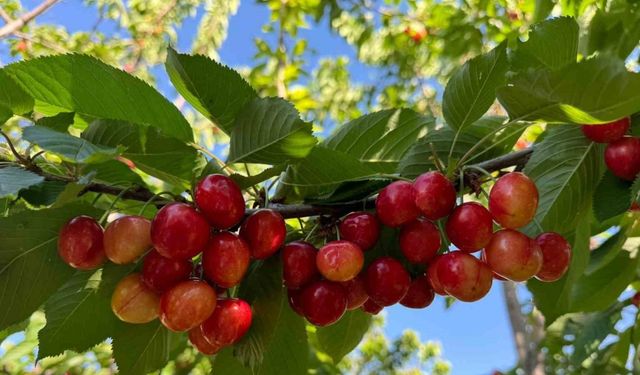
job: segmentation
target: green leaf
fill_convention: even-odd
[[[60,228],[70,219],[79,215],[87,215],[97,217],[103,212],[84,203],[75,203],[58,208],[33,211],[24,211],[5,218],[0,218],[0,283],[4,291],[0,295],[0,306],[4,306],[0,312],[0,329],[25,319],[74,274],[74,270],[63,262],[57,255],[57,239]]]
[[[551,18],[550,19],[534,25],[530,31],[528,40],[524,42],[520,42],[511,59],[512,69],[517,70],[525,70],[529,68],[536,68],[545,67],[553,69],[558,69],[563,67],[568,64],[575,63],[577,58],[579,35],[579,26],[574,18],[570,17]]]
[[[0,104],[0,125],[1,125],[7,122],[13,115],[12,110]]]
[[[640,37],[640,13],[636,4],[632,2],[617,1],[609,3],[607,11],[599,9],[596,10],[588,26],[588,39],[587,46],[589,55],[599,52],[607,55],[616,56],[622,60],[626,60],[638,44]]]
[[[627,239],[626,231],[627,229],[623,227],[620,231],[605,241],[597,248],[591,251],[589,263],[585,271],[585,275],[590,275],[606,266],[617,257],[621,250]]]
[[[53,204],[61,193],[64,191],[67,184],[61,181],[44,181],[21,191],[19,196],[33,206],[49,206]]]
[[[532,20],[535,23],[542,21],[548,17],[553,9],[555,4],[553,0],[535,0],[535,8]]]
[[[36,120],[36,125],[46,127],[59,132],[67,133],[69,126],[73,124],[75,119],[75,113],[71,112],[62,112],[54,116],[48,117],[44,117]]]
[[[631,187],[631,191],[630,196],[632,204],[633,202],[640,203],[640,176],[638,176],[634,181]]]
[[[243,191],[248,188],[259,184],[273,177],[280,175],[285,169],[285,164],[268,168],[258,174],[251,176],[246,176],[234,173],[229,176]]]
[[[462,129],[479,119],[490,107],[496,98],[496,89],[504,84],[505,76],[508,66],[506,50],[506,43],[502,43],[488,53],[476,57],[468,61],[452,75],[446,86],[443,97],[443,115],[448,125],[454,129]]]
[[[25,91],[35,99],[35,110],[48,116],[56,115],[61,112],[74,112],[85,117],[130,121],[159,129],[164,135],[174,137],[183,141],[193,141],[192,129],[176,107],[145,82],[87,55],[59,55],[38,58],[8,65],[4,69]]]
[[[604,311],[592,314],[573,314],[568,317],[573,325],[578,326],[575,330],[575,339],[573,342],[575,350],[570,356],[570,360],[573,364],[580,365],[590,354],[594,352],[608,335],[615,332],[614,326],[620,318],[620,305],[616,305]]]
[[[123,151],[122,148],[116,148],[99,146],[80,138],[71,135],[67,133],[58,132],[42,126],[30,126],[23,129],[23,139],[39,146],[45,150],[59,155],[63,160],[74,163],[97,163],[112,159]]]
[[[226,348],[221,351],[214,357],[214,361],[213,366],[211,373],[225,374],[242,375],[254,375],[251,370],[245,367],[234,357],[233,352],[233,348]]]
[[[5,69],[0,69],[0,85],[3,89],[0,92],[0,107],[10,110],[14,114],[22,115],[32,111],[34,104],[34,99],[18,85],[7,73]]]
[[[369,328],[371,323],[371,315],[357,309],[358,310],[349,311],[336,323],[327,327],[321,327],[317,329],[317,336],[322,351],[328,354],[336,365],[341,359],[352,351],[358,345]]]
[[[0,168],[0,197],[13,196],[17,195],[22,190],[38,184],[45,180],[43,177],[21,168],[9,166],[10,167]]]
[[[300,119],[299,114],[292,104],[280,98],[265,98],[263,99],[254,99],[247,104],[236,119],[231,134],[230,148],[228,160],[229,163],[244,162],[276,165],[294,159],[300,159],[306,157],[317,142],[316,138],[312,135],[312,125]]]
[[[92,164],[84,168],[83,171],[86,174],[94,174],[93,179],[94,181],[104,183],[113,186],[127,187],[132,185],[141,186],[145,185],[141,177],[122,162],[117,160],[111,160],[102,163]]]
[[[168,51],[165,67],[172,82],[177,91],[198,111],[211,120],[227,134],[231,133],[234,121],[244,106],[251,100],[258,96],[251,86],[235,71],[223,65],[204,56],[198,55],[194,56],[177,53],[172,47]]]
[[[631,183],[620,179],[607,170],[595,189],[593,200],[593,207],[595,216],[598,221],[602,222],[625,212],[629,209],[631,200]]]

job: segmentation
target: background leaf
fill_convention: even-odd
[[[631,200],[631,183],[624,181],[617,177],[607,170],[598,184],[595,190],[593,198],[593,207],[595,216],[598,221],[602,222],[625,212],[629,209]]]
[[[355,349],[362,339],[364,335],[369,329],[372,319],[370,314],[366,313],[359,309],[351,311],[347,311],[343,317],[336,323],[327,327],[319,327],[317,330],[317,336],[322,351],[328,354],[336,365],[345,356]]]
[[[13,196],[18,194],[22,190],[38,184],[44,181],[44,178],[40,176],[21,168],[9,166],[10,167],[0,168],[0,197]]]
[[[58,132],[45,127],[37,126],[31,126],[23,129],[23,138],[47,151],[54,153],[60,156],[63,160],[74,163],[91,163],[102,162],[111,159],[123,151],[117,148],[98,146],[91,143],[84,139],[78,138],[66,133]]]
[[[534,68],[547,67],[553,69],[558,69],[568,64],[576,62],[578,50],[579,32],[579,26],[575,19],[571,17],[561,17],[549,19],[537,24],[533,25],[529,32],[528,40],[524,42],[519,42],[515,50],[511,59],[512,69],[517,70],[525,70],[529,68]]]

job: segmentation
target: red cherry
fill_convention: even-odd
[[[246,242],[235,234],[228,232],[220,232],[212,236],[210,241],[203,253],[202,262],[204,272],[207,278],[223,288],[230,288],[239,284],[242,280],[248,269],[250,261],[250,251]]]
[[[405,257],[412,263],[421,264],[426,263],[436,255],[441,245],[441,240],[439,230],[434,224],[427,220],[423,219],[418,219],[402,226],[399,238],[400,248]]]
[[[437,272],[437,262],[443,257],[439,255],[432,259],[432,260],[427,267],[427,275],[430,284],[435,293],[443,296],[447,294],[438,277]]]
[[[222,347],[211,343],[207,341],[203,334],[201,325],[190,330],[188,335],[190,343],[201,353],[205,355],[213,355],[217,353]]]
[[[413,185],[415,192],[415,203],[425,217],[430,220],[437,220],[448,215],[454,209],[456,198],[456,192],[453,184],[440,172],[432,171],[423,174],[417,177]]]
[[[125,264],[133,262],[151,247],[150,228],[152,223],[147,219],[140,216],[125,216],[117,219],[108,224],[104,232],[104,250],[108,258],[113,262],[117,264]]]
[[[300,241],[294,241],[284,246],[282,253],[283,268],[282,268],[284,284],[288,289],[297,289],[305,285],[314,280],[318,277],[319,273],[316,266],[316,257],[317,251],[315,247],[308,242]]]
[[[303,312],[301,297],[302,293],[302,289],[292,290],[293,289],[288,289],[287,294],[288,292],[288,299],[291,309],[299,315],[303,317],[304,317],[304,310]]]
[[[202,179],[195,188],[195,201],[198,207],[213,227],[217,229],[228,229],[238,224],[244,216],[245,210],[245,201],[241,191],[237,184],[229,177],[219,174],[211,174]]]
[[[374,302],[382,306],[389,306],[398,302],[406,295],[411,283],[411,277],[400,262],[390,257],[381,257],[371,263],[366,271],[365,282],[367,293]]]
[[[450,215],[446,224],[446,233],[452,243],[459,249],[466,252],[473,252],[481,249],[486,246],[491,238],[493,227],[491,213],[479,203],[472,202],[468,202],[462,204],[455,208],[451,215]]]
[[[58,253],[64,262],[74,268],[82,270],[90,270],[98,268],[106,261],[106,257],[103,246],[103,229],[94,219],[88,216],[79,216],[72,219],[63,226],[60,231],[58,241]]]
[[[471,255],[460,251],[456,251],[444,254],[437,264],[437,270],[438,278],[443,287],[448,294],[464,302],[471,302],[479,300],[487,294],[491,287],[493,278],[491,269],[487,265]]]
[[[161,255],[168,258],[177,259],[188,259],[192,258],[203,250],[209,239],[210,229],[207,220],[190,205],[182,203],[172,203],[165,206],[158,211],[151,225],[151,238],[154,246]]]
[[[502,281],[506,281],[507,279],[492,271],[493,279],[495,280]],[[482,251],[481,254],[481,261],[485,263],[485,264],[487,263],[486,259],[486,255],[485,251]]]
[[[550,282],[560,279],[568,269],[571,261],[572,251],[571,246],[565,238],[558,233],[550,232],[546,232],[537,236],[535,240],[541,249],[543,258],[542,266],[535,276],[541,281]]]
[[[341,283],[341,284],[346,292],[347,300],[347,310],[353,310],[358,308],[364,304],[368,298],[366,290],[365,281],[364,275],[360,274],[351,280]]]
[[[339,320],[346,311],[347,301],[346,293],[341,285],[330,281],[322,280],[311,283],[302,290],[301,295],[301,304],[304,315],[309,322],[317,326],[327,326],[332,324]]]
[[[636,292],[631,299],[631,303],[637,307],[639,307],[640,305],[640,292]]]
[[[209,318],[206,319],[202,325],[202,332],[208,342],[214,345],[223,346],[227,346],[237,343],[246,333],[250,327],[252,322],[252,313],[251,308],[246,301],[239,299],[223,299],[218,300],[216,308]]]
[[[419,211],[415,203],[415,192],[412,184],[406,181],[395,181],[381,190],[376,200],[376,210],[379,220],[385,225],[391,227],[398,227],[415,219],[419,215]]]
[[[538,206],[538,191],[536,186],[532,180],[521,172],[512,172],[500,177],[491,190],[489,200],[489,208],[494,220],[504,228],[516,229],[524,226],[533,220]]]
[[[241,226],[240,236],[249,243],[252,256],[257,259],[265,259],[273,255],[284,242],[286,235],[286,228],[284,220],[280,214],[270,209],[260,209],[246,219]]]
[[[433,290],[430,285],[426,275],[421,275],[414,279],[411,284],[407,293],[400,302],[403,306],[411,308],[419,309],[427,307],[433,302],[435,295]]]
[[[527,280],[537,274],[542,265],[543,259],[543,254],[539,246],[536,241],[517,231],[509,229],[504,229],[495,233],[492,237],[490,242],[484,250],[487,263],[494,272],[510,280],[519,282]]]
[[[354,243],[360,247],[364,252],[375,245],[379,237],[380,227],[378,220],[372,213],[360,211],[362,212],[352,212],[345,217],[340,224],[339,229],[341,239],[349,241]]]
[[[610,171],[619,178],[631,181],[640,173],[640,138],[626,136],[607,145],[605,152],[605,162]]]
[[[351,242],[342,240],[332,241],[328,243],[320,249],[316,256],[316,266],[320,273],[327,279],[331,281],[341,282],[350,280],[357,276],[364,264],[364,255],[361,249],[355,244]]]
[[[373,300],[369,299],[361,306],[362,310],[372,315],[377,315],[383,308],[383,306],[381,306],[376,303]]]
[[[116,286],[113,292],[111,300],[111,307],[114,314],[122,321],[134,324],[141,324],[150,322],[158,317],[159,309],[160,299],[153,291],[146,287],[138,273],[133,273],[123,278]]]
[[[164,326],[173,331],[180,332],[190,330],[198,326],[206,320],[213,312],[216,306],[216,294],[213,288],[203,281],[195,280],[188,280],[178,284],[163,294],[160,301],[160,320]]]
[[[630,126],[630,117],[626,117],[615,121],[598,125],[583,125],[582,130],[585,136],[594,142],[603,143],[609,143],[617,140],[623,137],[626,133]]]
[[[159,294],[161,294],[170,289],[177,284],[188,279],[194,266],[190,260],[179,260],[166,258],[160,255],[156,250],[152,250],[144,259],[142,270],[142,280],[148,288]]]

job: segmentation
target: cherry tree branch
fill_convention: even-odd
[[[4,37],[13,33],[20,30],[24,26],[35,18],[43,13],[56,3],[59,1],[57,0],[44,0],[42,3],[30,11],[22,15],[18,18],[9,22],[7,22],[4,26],[0,28],[0,38]],[[2,11],[2,18],[6,20],[9,18],[6,12]]]

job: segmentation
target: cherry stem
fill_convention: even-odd
[[[472,165],[468,165],[462,167],[463,172],[469,169],[476,170],[482,173],[490,179],[495,183],[496,181],[495,177],[489,172],[485,169],[478,166]],[[461,174],[464,175],[464,173]]]
[[[446,170],[435,150],[435,148],[432,142],[429,142],[430,151],[431,151],[433,159],[434,159],[434,164],[440,173],[445,174],[446,174]]]
[[[305,236],[304,241],[308,241],[313,233],[314,233],[321,223],[317,222],[316,223],[312,228],[309,233]]]
[[[101,217],[99,221],[100,224],[103,225],[111,212],[117,203],[123,196],[131,187],[124,189],[114,198],[109,207],[104,213]]]
[[[148,206],[150,204],[154,201],[159,197],[163,195],[168,195],[172,197],[172,198],[175,197],[174,194],[168,191],[163,191],[153,195],[151,198],[146,201],[140,210],[138,214],[139,216],[143,216],[144,212]]]

